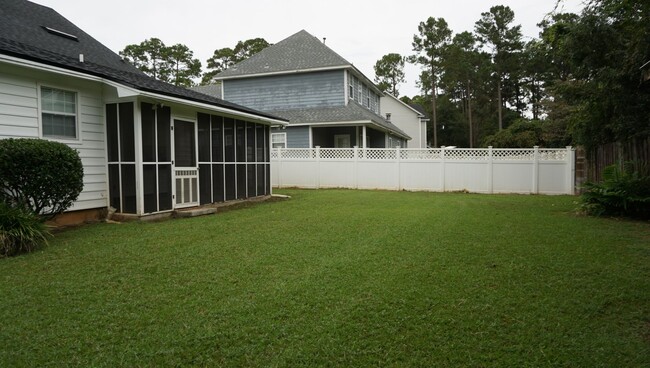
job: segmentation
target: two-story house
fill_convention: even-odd
[[[284,128],[273,129],[271,136],[272,147],[304,148],[321,147],[349,148],[354,146],[373,148],[406,147],[411,136],[381,115],[380,101],[383,93],[351,63],[339,55],[314,36],[302,30],[222,72],[214,78],[221,86],[220,94],[225,100],[275,115],[290,121],[290,125]]]

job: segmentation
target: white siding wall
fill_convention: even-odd
[[[380,107],[381,115],[386,118],[386,113],[391,113],[391,122],[411,137],[412,139],[408,141],[408,148],[426,148],[426,132],[422,135],[422,125],[417,113],[405,106],[394,98],[395,97],[387,96],[381,98]]]
[[[0,64],[0,139],[25,137],[30,138],[40,138],[39,126],[40,122],[38,111],[38,83],[78,92],[78,114],[80,125],[80,141],[62,141],[79,152],[84,168],[84,188],[77,201],[70,210],[90,209],[107,206],[107,185],[104,125],[104,107],[101,84],[49,73],[32,71],[22,68]]]

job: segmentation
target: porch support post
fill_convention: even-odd
[[[367,148],[367,132],[366,127],[364,124],[362,127],[362,146],[364,149]]]

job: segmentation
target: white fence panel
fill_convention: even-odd
[[[445,184],[444,191],[465,191],[481,193],[489,193],[488,172],[488,162],[473,162],[449,161],[445,163]]]
[[[340,149],[318,147],[314,149],[274,149],[271,154],[271,178],[273,187],[334,188],[346,188],[428,191],[464,191],[484,193],[574,194],[575,154],[571,146],[564,149],[491,149],[453,149],[449,148],[435,149]]]

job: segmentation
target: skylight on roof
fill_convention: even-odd
[[[77,41],[78,41],[78,37],[74,35],[65,32],[52,28],[44,26],[41,26],[49,33],[55,35],[72,40]]]

